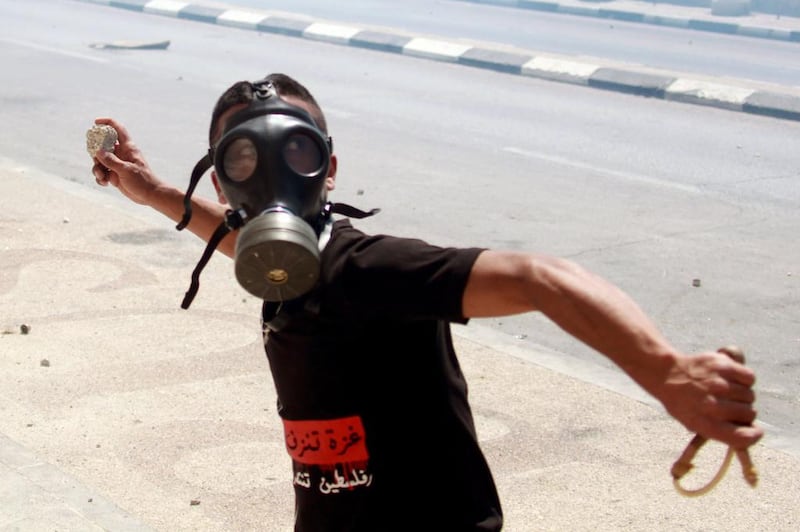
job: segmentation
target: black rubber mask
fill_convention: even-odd
[[[214,164],[221,188],[231,207],[242,216],[244,223],[236,241],[235,270],[237,280],[250,293],[267,301],[281,301],[297,297],[307,292],[317,281],[319,270],[318,237],[329,215],[323,208],[325,201],[325,183],[330,163],[330,152],[327,141],[306,112],[281,100],[274,91],[231,117],[214,151]]]

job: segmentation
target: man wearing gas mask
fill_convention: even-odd
[[[754,372],[724,355],[713,351],[689,355],[677,351],[625,293],[571,262],[549,256],[476,248],[443,248],[415,239],[363,234],[349,220],[375,213],[327,201],[336,175],[336,160],[322,110],[304,86],[279,73],[258,81],[236,83],[221,96],[212,115],[209,153],[198,162],[186,193],[158,180],[122,124],[105,117],[96,121],[116,127],[120,139],[114,153],[99,152],[93,171],[99,184],[111,184],[132,200],[156,209],[210,243],[199,263],[182,306],[188,307],[198,290],[200,271],[215,248],[234,258],[236,278],[247,291],[263,299],[265,346],[284,426],[286,449],[292,459],[297,531],[374,531],[397,530],[496,531],[502,528],[502,512],[492,475],[478,443],[463,376],[450,338],[450,322],[467,323],[468,319],[540,311],[571,335],[611,359],[687,428],[742,450],[757,442],[764,432],[754,424]],[[222,204],[192,196],[198,180],[211,166]],[[419,470],[432,473],[430,483],[420,482]]]

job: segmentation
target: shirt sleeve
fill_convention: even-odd
[[[348,224],[343,224],[323,252],[323,275],[325,298],[331,307],[365,316],[389,316],[401,319],[439,319],[462,323],[469,321],[463,316],[462,305],[463,293],[473,265],[482,248],[461,248],[436,246],[419,239],[402,238],[385,235],[365,235]]]

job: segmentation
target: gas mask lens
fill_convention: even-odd
[[[228,178],[236,182],[241,182],[246,180],[254,174],[258,161],[258,155],[256,147],[250,139],[246,138],[239,138],[230,143],[224,154],[223,162],[223,166],[225,174]]]
[[[304,134],[298,133],[293,133],[287,140],[283,149],[283,156],[290,169],[298,174],[309,176],[313,176],[317,174],[323,165],[323,155],[319,146],[313,139]]]

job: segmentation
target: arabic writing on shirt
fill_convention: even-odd
[[[373,478],[369,470],[369,456],[366,445],[366,436],[362,421],[358,415],[341,418],[324,420],[283,420],[286,448],[294,463],[295,472],[292,484],[307,489],[318,489],[320,493],[328,495],[370,486]]]
[[[343,490],[351,490],[361,486],[369,486],[372,482],[372,475],[367,473],[364,469],[352,468],[346,473],[344,467],[341,473],[337,467],[332,470],[332,477],[325,473],[321,474],[318,485],[319,491],[324,494],[338,493]],[[312,488],[312,483],[311,474],[306,471],[299,471],[295,473],[293,484],[307,488]]]
[[[365,441],[365,433],[360,416],[349,417],[326,420],[284,420],[284,428],[286,448],[293,460],[301,463],[313,465],[331,465],[344,462],[365,462],[369,459]]]

